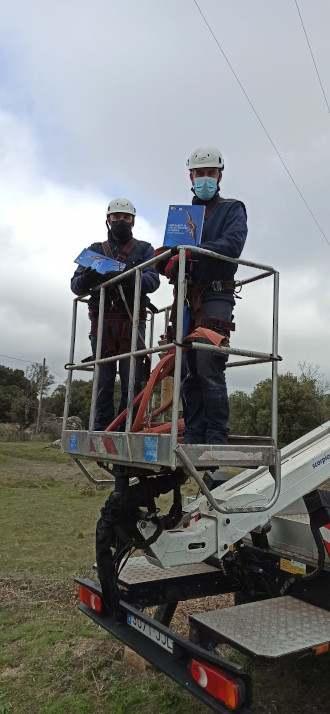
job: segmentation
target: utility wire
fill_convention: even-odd
[[[34,362],[33,361],[6,355],[4,355],[0,354],[0,357],[30,364],[36,363],[38,366],[42,366],[42,363],[36,362],[38,361]],[[66,379],[63,379],[63,376],[61,376],[53,369],[48,365],[47,364],[47,368],[52,372],[60,379],[61,379],[61,382],[63,385],[66,381]]]
[[[315,69],[324,98],[325,101],[327,106],[328,111],[330,114],[330,108],[325,92],[321,79],[316,63],[312,50],[307,33],[305,27],[299,7],[297,0],[295,0],[295,2],[301,23],[305,36],[310,52]]]
[[[34,363],[30,360],[27,360],[10,356],[6,355],[0,354],[0,357],[10,359],[17,361],[25,362],[26,363],[30,364]],[[41,365],[41,363],[37,362],[36,363],[36,364]]]
[[[48,365],[47,364],[48,369],[55,374],[58,378],[62,380],[62,383],[65,383],[66,381],[66,379],[63,379],[63,376],[61,376],[52,368]]]
[[[302,200],[318,228],[329,246],[330,248],[330,242],[327,237],[316,217],[309,206],[297,184],[289,170],[266,128],[261,119],[235,71],[221,46],[201,9],[198,4],[197,0],[193,0],[198,10],[210,32],[229,67],[249,104],[258,121],[262,127],[267,137],[275,151],[285,170],[294,185]]]

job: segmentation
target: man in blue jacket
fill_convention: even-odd
[[[219,194],[224,163],[222,154],[216,147],[202,146],[193,151],[187,162],[194,196],[191,203],[205,206],[205,217],[200,247],[211,250],[215,253],[238,259],[243,249],[247,234],[247,218],[244,204],[239,200],[222,198]],[[228,439],[228,431],[229,405],[225,377],[226,357],[207,351],[199,350],[187,351],[188,373],[183,382],[183,414],[185,423],[184,444],[226,444]],[[235,286],[234,277],[238,264],[194,255],[190,265],[190,274],[191,282],[188,286],[187,295],[191,311],[190,331],[199,326],[207,327],[223,335],[229,336],[230,330],[234,328],[232,312],[235,304],[234,295]],[[174,256],[166,266],[165,274],[172,282],[176,282],[178,267],[178,256]],[[206,342],[202,339],[197,341]]]
[[[93,251],[125,263],[128,270],[154,257],[154,250],[151,244],[134,238],[132,232],[135,220],[136,210],[129,199],[119,198],[111,201],[108,206],[106,221],[108,236],[105,242],[94,243],[88,247]],[[102,357],[112,356],[129,352],[131,343],[131,316],[133,312],[135,278],[133,274],[120,283],[122,290],[118,286],[106,289],[102,344]],[[96,351],[97,332],[100,291],[93,291],[93,288],[111,277],[109,273],[103,276],[88,268],[79,265],[71,279],[71,289],[78,296],[88,293],[92,290],[88,304],[91,323],[90,339],[94,356]],[[117,361],[100,366],[94,430],[104,431],[114,418],[114,388],[117,366]],[[154,266],[150,265],[141,271],[141,292],[138,349],[143,349],[146,323],[146,309],[150,304],[148,293],[154,292],[159,286],[159,276]],[[121,385],[121,398],[118,413],[122,412],[127,406],[129,371],[129,359],[118,360]],[[143,358],[138,358],[136,362],[135,397],[141,389],[144,377],[143,372]]]

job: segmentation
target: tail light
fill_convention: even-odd
[[[230,709],[234,711],[240,707],[244,699],[244,682],[238,683],[214,667],[196,660],[192,660],[190,668],[192,678],[213,697],[220,700]]]
[[[97,612],[101,612],[102,608],[102,599],[98,595],[94,593],[85,586],[79,585],[79,600],[92,609]]]

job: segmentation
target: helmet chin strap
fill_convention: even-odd
[[[111,232],[112,238],[116,241],[118,241],[118,239],[113,232],[110,225],[109,224],[107,219],[105,223],[105,224],[107,228],[108,232]]]

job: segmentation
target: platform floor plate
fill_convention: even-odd
[[[67,453],[76,458],[84,457],[113,464],[123,464],[154,471],[160,466],[181,467],[182,463],[178,454],[173,454],[173,448],[170,434],[156,434],[112,432],[78,431],[66,430],[62,432],[61,447],[63,453]],[[249,468],[273,465],[275,461],[275,449],[272,441],[264,438],[235,437],[236,443],[221,445],[190,444],[180,446],[194,465],[199,468],[205,468],[228,465]]]
[[[126,586],[153,581],[168,580],[198,575],[202,576],[208,573],[219,573],[219,569],[205,563],[184,565],[163,569],[149,563],[145,556],[130,558],[120,573],[118,580],[119,584]]]
[[[271,659],[299,653],[330,641],[330,612],[324,610],[290,596],[286,596],[278,598],[270,599],[190,616],[190,620],[198,629],[199,625],[220,636],[220,640],[225,641],[250,654]]]

